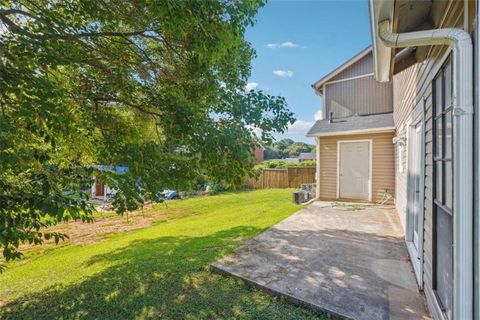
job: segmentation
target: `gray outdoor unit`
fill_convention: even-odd
[[[301,204],[307,202],[309,199],[309,193],[303,190],[298,190],[300,191],[295,191],[293,194],[293,202],[297,204]]]

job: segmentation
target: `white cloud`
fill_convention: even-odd
[[[256,88],[258,85],[258,83],[254,82],[250,82],[252,83],[247,83],[247,85],[245,87],[245,91],[249,92],[251,90],[257,89]]]
[[[319,110],[315,113],[314,118],[316,120],[322,120],[323,118],[322,110],[321,109]]]
[[[294,48],[299,47],[299,45],[290,41],[284,41],[286,42],[278,43],[271,43],[266,45],[267,47],[271,49],[286,48]]]
[[[287,78],[292,77],[293,75],[293,71],[289,70],[276,70],[272,72],[274,73],[273,74],[280,77]]]
[[[253,132],[255,133],[256,137],[261,137],[262,135],[262,130],[259,128],[254,128],[254,131]]]
[[[302,120],[298,120],[293,123],[293,124],[289,126],[287,133],[287,134],[292,135],[302,134],[306,134],[309,129],[313,126],[313,122],[310,122]]]
[[[253,133],[254,133],[256,137],[261,137],[262,133],[262,130],[260,128],[250,125],[245,126]]]

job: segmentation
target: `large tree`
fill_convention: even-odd
[[[287,153],[289,157],[298,157],[300,153],[305,153],[312,152],[312,151],[314,147],[315,146],[307,144],[303,142],[294,142],[294,143],[285,148],[285,152]]]
[[[265,159],[282,159],[286,158],[291,157],[291,158],[298,157],[300,153],[305,152],[313,152],[316,146],[307,144],[303,142],[295,142],[291,139],[285,138],[276,142],[266,145],[265,154]]]
[[[46,232],[42,228],[69,219],[92,220],[91,209],[81,187],[90,185],[97,164],[120,165],[129,167],[128,173],[118,175],[113,172],[103,172],[102,177],[119,190],[113,202],[118,212],[136,209],[143,200],[156,200],[159,190],[166,188],[187,188],[194,182],[197,174],[202,173],[216,180],[238,185],[252,169],[253,130],[258,127],[267,141],[274,132],[283,132],[293,119],[284,99],[256,91],[244,92],[254,51],[244,37],[244,30],[254,22],[255,13],[263,4],[263,0],[223,1],[183,1],[173,0],[151,1],[71,0],[2,0],[0,7],[0,247],[6,260],[21,257],[18,247],[22,243],[39,243],[46,239],[61,240],[66,235]]]

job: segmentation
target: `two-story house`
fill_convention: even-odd
[[[429,309],[434,319],[480,319],[480,169],[479,63],[479,0],[460,1],[369,0],[373,45],[313,84],[314,91],[322,97],[322,120],[317,121],[308,133],[317,142],[317,198],[324,200],[340,199],[382,202],[394,196],[397,212],[405,232],[405,239],[419,288],[424,291]]]
[[[316,178],[317,184],[316,190],[318,198],[324,200],[334,200],[338,199],[371,202],[392,202],[395,196],[395,172],[394,149],[393,141],[395,129],[393,118],[393,104],[392,83],[377,83],[374,78],[372,49],[370,46],[316,82],[312,86],[316,94],[322,97],[322,120],[318,120],[306,135],[315,138],[316,142],[317,174]]]
[[[480,157],[479,76],[479,0],[454,1],[436,0],[427,1],[401,0],[370,0],[370,21],[372,34],[375,78],[379,82],[393,85],[394,122],[396,129],[395,145],[397,152],[396,187],[397,191],[396,204],[398,214],[404,226],[405,238],[419,287],[425,292],[429,308],[434,319],[480,319],[480,196],[479,161]]]

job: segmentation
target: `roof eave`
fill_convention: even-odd
[[[374,63],[374,76],[377,82],[389,82],[392,77],[392,63],[395,61],[392,58],[392,49],[384,45],[379,36],[379,22],[387,19],[393,21],[394,6],[396,2],[389,0],[369,0],[369,7],[371,31]]]
[[[332,78],[336,76],[349,67],[364,57],[372,51],[372,47],[370,46],[360,52],[326,75],[311,85],[313,89],[321,95],[323,93],[320,93],[322,86],[326,83]]]
[[[383,127],[367,129],[351,130],[343,131],[325,132],[308,134],[305,136],[310,137],[322,137],[339,136],[352,135],[363,134],[376,133],[389,132],[393,132],[396,130],[393,126],[391,127]]]

